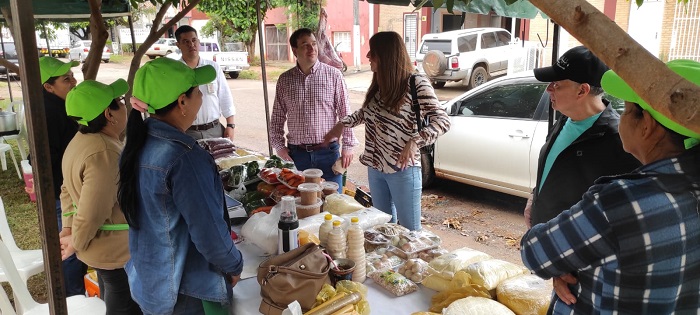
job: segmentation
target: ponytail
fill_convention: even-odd
[[[118,192],[118,200],[125,217],[131,228],[138,229],[139,227],[137,217],[138,202],[139,198],[138,193],[139,188],[138,177],[138,160],[139,154],[144,145],[147,135],[146,125],[139,111],[132,109],[127,123],[126,134],[126,142],[119,162],[120,174],[120,178]]]

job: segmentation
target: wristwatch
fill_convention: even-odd
[[[227,126],[225,127],[235,129],[236,126],[235,123],[229,123],[225,125]]]

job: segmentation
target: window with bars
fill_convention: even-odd
[[[351,37],[350,32],[333,32],[333,44],[335,48],[337,45],[337,51],[340,52],[350,52],[351,50]]]
[[[678,3],[675,9],[669,54],[669,60],[680,59],[687,59],[700,61],[700,39],[697,34],[700,34],[700,4],[696,1],[690,1],[684,4]]]

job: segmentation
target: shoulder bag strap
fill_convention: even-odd
[[[420,115],[420,106],[418,101],[417,90],[415,80],[416,75],[412,74],[410,77],[410,85],[412,101],[412,106],[414,113],[415,111],[416,118],[417,128],[419,132],[423,129],[423,122]]]

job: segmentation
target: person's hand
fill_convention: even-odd
[[[352,161],[354,156],[352,151],[350,150],[343,150],[341,155],[342,163],[343,168],[346,168],[346,170]]]
[[[528,199],[523,212],[527,228],[529,229],[532,227],[531,224],[531,216],[532,198],[532,194]]]
[[[238,283],[240,279],[240,275],[233,275],[235,276],[231,276],[231,283],[232,287],[235,287],[237,283]]]
[[[74,246],[73,248],[72,235],[65,235],[67,236],[60,237],[59,242],[60,242],[61,252],[61,256],[62,260],[65,260],[71,256],[76,252]]]
[[[344,128],[344,126],[342,123],[338,122],[324,137],[324,139],[323,144],[327,146],[327,145],[333,141],[338,140],[342,136],[342,132]]]
[[[235,129],[226,127],[224,130],[224,134],[223,134],[225,138],[229,138],[232,142],[234,139]]]
[[[285,147],[277,151],[277,155],[282,159],[286,161],[292,161],[292,159],[290,155],[289,154],[289,149]]]
[[[59,238],[73,234],[70,232],[72,231],[71,228],[67,227],[64,227],[59,233]]]
[[[570,274],[565,274],[560,277],[553,277],[553,285],[555,292],[560,300],[561,300],[568,305],[574,304],[577,301],[575,297],[571,292],[568,286],[570,284],[575,284],[579,281],[572,275]]]
[[[409,166],[409,165],[413,165],[413,158],[419,149],[417,145],[413,139],[409,139],[409,140],[399,156],[398,165],[402,170]]]

